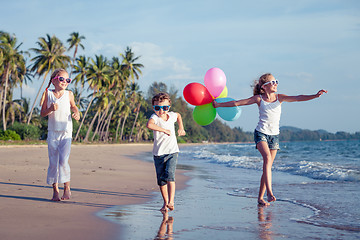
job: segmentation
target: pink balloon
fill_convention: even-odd
[[[208,70],[205,75],[204,82],[206,87],[214,98],[218,97],[221,94],[224,89],[226,85],[226,77],[224,73],[221,69],[217,68],[212,68]]]

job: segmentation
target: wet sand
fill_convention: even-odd
[[[50,201],[52,194],[52,187],[46,184],[46,176],[48,164],[47,146],[0,146],[0,209],[1,213],[0,222],[0,239],[109,239],[117,239],[122,230],[120,226],[100,218],[95,215],[99,211],[118,205],[124,205],[144,203],[150,200],[158,189],[156,183],[154,167],[152,163],[141,161],[144,154],[151,154],[152,144],[122,144],[120,145],[73,145],[70,158],[72,198],[66,201],[56,202]],[[187,178],[177,171],[177,189],[184,188]]]

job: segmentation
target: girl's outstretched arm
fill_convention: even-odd
[[[280,103],[281,102],[291,102],[308,101],[319,97],[323,94],[328,92],[327,91],[322,89],[323,90],[319,90],[318,93],[311,95],[303,95],[293,96],[289,96],[282,94],[280,94],[278,95]]]
[[[223,107],[234,107],[238,106],[249,105],[253,104],[258,103],[260,102],[260,98],[259,95],[255,95],[251,97],[246,99],[237,100],[221,103],[217,103],[214,99],[212,103],[214,108]]]

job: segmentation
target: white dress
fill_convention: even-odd
[[[65,91],[63,95],[59,99],[55,97],[52,90],[48,90],[47,108],[49,108],[53,102],[58,104],[58,109],[48,115],[48,136],[47,141],[48,145],[49,165],[47,175],[47,184],[70,182],[70,167],[68,162],[70,154],[71,147],[72,133],[72,124],[70,104],[69,91]]]

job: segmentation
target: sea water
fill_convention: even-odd
[[[312,209],[314,212],[313,216],[297,220],[300,222],[346,230],[353,230],[360,233],[360,211],[358,205],[360,198],[360,141],[312,141],[310,142],[283,142],[274,162],[273,167],[273,191],[279,201],[286,201]],[[236,197],[257,197],[259,183],[249,180],[247,186],[241,182],[241,175],[238,182],[236,169],[247,170],[256,170],[260,179],[263,161],[254,144],[227,144],[225,145],[212,145],[187,148],[183,153],[187,160],[192,158],[197,162],[208,163],[208,168],[217,170],[211,172],[222,177],[214,179],[219,188],[227,189],[229,195]]]
[[[360,199],[360,141],[318,141],[316,142],[282,142],[273,165],[273,191],[278,201],[267,207],[257,207],[257,198],[260,178],[262,173],[262,158],[253,143],[225,144],[211,144],[182,147],[179,157],[178,168],[189,169],[187,173],[191,178],[189,182],[189,187],[176,193],[176,210],[170,214],[171,221],[167,220],[158,210],[163,204],[159,193],[155,193],[153,201],[142,205],[121,206],[103,211],[99,215],[124,226],[124,234],[119,239],[164,239],[168,237],[175,239],[360,239],[360,212],[358,204]],[[159,238],[160,227],[171,222],[170,233]],[[150,155],[147,160],[152,161]]]

